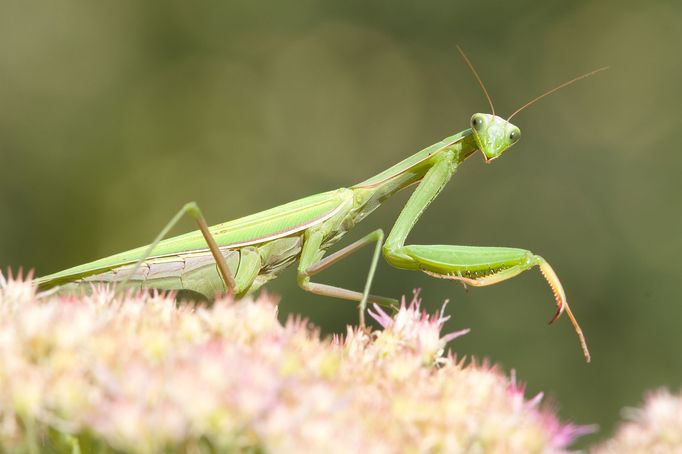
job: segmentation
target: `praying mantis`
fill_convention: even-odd
[[[590,362],[590,355],[583,332],[571,311],[559,278],[545,259],[529,251],[515,248],[448,245],[405,245],[408,235],[424,211],[439,194],[463,162],[477,151],[481,152],[485,162],[489,164],[520,139],[521,131],[509,121],[524,108],[559,89],[607,68],[600,68],[564,83],[523,105],[506,119],[496,116],[492,101],[476,70],[459,46],[459,51],[481,87],[491,108],[491,113],[476,113],[471,117],[469,127],[408,157],[384,171],[356,185],[309,196],[253,215],[209,227],[196,203],[188,203],[173,217],[151,244],[36,279],[40,289],[59,287],[61,292],[86,288],[98,283],[116,284],[120,288],[137,288],[195,292],[209,298],[225,292],[239,297],[253,292],[298,260],[297,278],[300,288],[315,294],[359,302],[359,324],[364,327],[367,303],[394,304],[397,300],[369,294],[380,253],[394,267],[409,270],[419,270],[432,277],[457,281],[469,286],[486,286],[509,279],[537,265],[553,292],[557,309],[550,323],[566,312],[577,334],[586,361]],[[413,185],[417,185],[386,237],[381,228],[328,256],[325,252],[346,233],[394,194]],[[312,281],[314,276],[362,248],[374,244],[374,249],[363,291],[359,292]],[[166,239],[168,231],[186,214],[198,223],[199,230]]]

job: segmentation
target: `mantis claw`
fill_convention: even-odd
[[[562,286],[556,274],[549,264],[543,259],[541,259],[539,266],[541,273],[548,283],[551,289],[557,305],[557,310],[554,316],[549,322],[550,325],[559,318],[565,310],[567,306],[565,294]]]
[[[484,248],[480,248],[449,246],[423,246],[411,245],[404,248],[420,263],[420,269],[426,274],[437,278],[458,281],[464,285],[477,287],[491,285],[513,277],[537,265],[551,288],[557,307],[556,311],[549,323],[553,323],[565,312],[569,318],[578,337],[580,345],[586,361],[590,363],[591,357],[584,335],[568,304],[567,299],[560,280],[552,268],[542,257],[523,250],[509,250],[509,254],[516,254],[506,261],[511,264],[506,268],[497,269],[493,266],[489,266],[486,274],[464,273],[461,263],[467,259],[467,253],[475,252],[477,257],[491,254]],[[450,270],[446,269],[450,264]]]
[[[551,325],[552,324],[560,317],[563,312],[563,307],[559,307],[556,312],[552,318],[551,320],[547,323]]]
[[[566,312],[576,332],[585,358],[588,363],[591,361],[591,356],[583,333],[577,321],[571,311],[568,305],[563,288],[556,274],[552,268],[543,258],[536,256],[539,261],[539,267],[541,272],[547,281],[551,288],[558,307],[557,311],[549,323],[552,323],[561,316],[564,311]]]

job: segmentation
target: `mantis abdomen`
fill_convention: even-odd
[[[183,291],[195,292],[208,297],[225,292],[227,290],[218,270],[215,259],[209,250],[182,253],[147,259],[140,264],[132,263],[107,270],[62,285],[63,291],[88,290],[92,285],[103,284],[120,284],[125,281],[125,288]],[[261,244],[233,249],[221,248],[221,252],[237,284],[236,293],[242,295],[255,291],[268,281],[276,277],[278,273],[294,262],[300,253],[302,242],[302,234],[297,234],[292,236],[272,240]]]

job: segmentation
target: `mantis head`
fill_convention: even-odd
[[[519,140],[521,133],[519,128],[503,118],[490,114],[476,113],[471,118],[471,129],[478,147],[483,154],[485,162],[488,163],[500,156],[506,149],[513,145]]]
[[[461,48],[457,46],[459,52],[477,80],[490,106],[492,114],[475,113],[471,118],[471,129],[477,145],[483,154],[485,162],[489,163],[498,157],[508,148],[517,142],[521,135],[519,128],[510,123],[511,118],[529,106],[541,99],[575,82],[607,69],[609,67],[603,67],[579,76],[561,84],[526,103],[513,112],[506,120],[495,115],[495,109],[491,98],[475,68]]]

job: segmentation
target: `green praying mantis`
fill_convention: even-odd
[[[539,255],[518,248],[445,245],[406,245],[405,241],[416,222],[466,159],[480,149],[486,163],[490,163],[519,140],[521,133],[518,127],[510,123],[511,118],[531,104],[557,90],[607,68],[601,68],[566,82],[523,105],[506,119],[496,116],[492,101],[473,65],[458,46],[459,51],[483,90],[491,108],[491,114],[477,113],[471,117],[470,127],[418,152],[380,173],[356,185],[306,197],[253,215],[209,227],[196,203],[186,204],[169,222],[151,244],[36,279],[40,289],[59,287],[60,291],[78,290],[100,283],[117,284],[118,288],[137,288],[195,292],[209,298],[225,292],[238,297],[255,291],[298,259],[297,278],[300,287],[315,294],[359,302],[360,325],[364,326],[367,303],[394,304],[396,300],[369,294],[380,252],[391,265],[405,270],[420,270],[432,277],[456,281],[473,286],[487,286],[513,277],[537,265],[550,286],[557,304],[557,310],[550,323],[566,312],[578,336],[586,361],[590,362],[590,354],[582,331],[570,309],[562,285],[549,263]],[[387,236],[380,228],[336,252],[326,256],[326,251],[346,233],[394,194],[413,185],[417,185]],[[374,249],[363,293],[312,281],[314,276],[360,249],[373,243]],[[167,233],[183,215],[189,215],[198,223],[199,230],[166,239]]]

